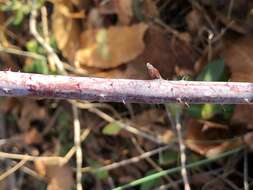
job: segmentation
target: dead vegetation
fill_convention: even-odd
[[[215,105],[211,104],[195,105],[146,105],[115,103],[91,103],[83,101],[42,100],[23,98],[1,98],[0,111],[0,170],[0,189],[47,189],[51,190],[88,189],[123,189],[128,188],[145,190],[154,189],[249,189],[253,186],[251,165],[247,151],[252,148],[252,113],[252,105]],[[1,70],[21,71],[34,73],[136,79],[151,79],[145,64],[150,63],[158,70],[164,79],[175,80],[219,81],[253,82],[253,46],[252,39],[253,3],[248,0],[192,0],[186,1],[154,0],[32,0],[2,0],[0,6],[0,51]]]

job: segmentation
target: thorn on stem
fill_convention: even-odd
[[[181,98],[179,98],[175,99],[179,102],[178,103],[185,105],[188,109],[190,106],[187,102],[182,101]]]
[[[146,66],[148,70],[148,72],[151,78],[154,79],[162,79],[162,78],[159,71],[154,66],[149,63],[147,63]]]

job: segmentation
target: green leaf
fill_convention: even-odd
[[[202,114],[200,113],[202,113],[202,109],[203,105],[197,105],[193,104],[192,106],[191,104],[187,110],[188,115],[192,116],[190,117],[198,118],[202,118]]]
[[[121,130],[121,128],[117,122],[112,122],[114,123],[110,123],[103,128],[102,133],[106,135],[117,135]]]
[[[36,52],[38,52],[38,48],[39,46],[37,41],[35,40],[31,40],[27,42],[26,45],[26,49],[30,52],[38,53]]]
[[[98,170],[100,171],[94,172],[94,173],[97,178],[101,180],[106,179],[109,177],[109,174],[107,170]],[[87,160],[89,167],[90,165],[93,169],[95,171],[99,168],[102,167],[100,163],[98,161],[91,159],[88,158]]]
[[[96,38],[97,46],[97,50],[100,56],[105,60],[110,60],[111,56],[109,50],[108,44],[108,40],[107,31],[104,29],[100,29],[97,33]]]
[[[24,18],[25,14],[24,16],[24,13],[22,9],[18,10],[17,10],[16,14],[12,21],[12,24],[15,26],[19,26],[22,22]]]
[[[26,64],[24,67],[24,71],[26,72],[33,73],[45,74],[48,74],[49,72],[48,66],[46,60],[32,60],[34,61],[30,64]]]
[[[187,155],[187,163],[189,164],[196,163],[202,159],[202,157],[201,156],[196,154],[192,152],[188,154]],[[197,167],[192,168],[192,172],[198,172],[200,168],[201,167],[195,166]]]
[[[57,123],[58,121],[59,125],[66,127],[69,127],[70,121],[71,121],[70,116],[68,112],[63,111],[63,112],[60,113],[57,118]]]
[[[177,161],[179,157],[178,152],[174,151],[163,151],[165,152],[161,152],[159,155],[159,164],[166,165],[172,164],[176,162]]]
[[[58,49],[57,44],[56,38],[53,36],[51,36],[50,39],[50,45],[53,49],[57,50]]]
[[[235,106],[233,105],[227,105],[209,104],[205,104],[201,105],[189,105],[191,106],[187,109],[187,113],[192,117],[201,119],[205,119],[207,120],[212,118],[217,115],[221,115],[222,119],[227,120],[232,116],[234,109]]]
[[[235,105],[221,105],[224,111],[223,114],[223,119],[228,120],[231,118],[234,112]]]
[[[190,105],[190,106],[187,111],[189,115],[196,118],[205,119],[210,119],[217,115],[222,115],[223,119],[229,119],[232,114],[233,110],[233,106],[231,105],[227,105],[207,104],[204,104],[200,105]],[[202,71],[199,75],[196,80],[199,81],[228,81],[229,77],[228,71],[225,66],[225,64],[223,59],[216,59],[218,60],[213,61],[206,65]]]
[[[223,111],[220,105],[214,104],[204,104],[201,111],[201,118],[204,119],[210,119],[214,116],[219,113],[222,113]]]
[[[225,65],[224,61],[223,59],[220,59],[213,61],[206,65],[202,71],[199,75],[196,80],[199,81],[221,81],[228,80],[228,75],[226,78]]]
[[[103,171],[99,171],[95,173],[96,177],[101,180],[106,179],[107,179],[109,175],[107,170],[101,170]]]
[[[161,178],[157,178],[157,179],[147,181],[147,182],[141,184],[141,188],[139,189],[144,190],[149,190],[154,189],[154,187],[160,186],[162,182],[162,179]],[[147,176],[150,175],[154,174],[156,171],[150,171],[146,173]]]

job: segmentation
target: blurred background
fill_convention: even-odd
[[[151,105],[123,103],[107,103],[79,101],[0,97],[0,189],[53,190],[88,189],[86,190],[129,189],[151,190],[156,189],[201,189],[205,190],[246,189],[253,189],[252,153],[253,143],[252,127],[253,109],[252,105],[218,105],[210,104],[194,105],[182,104]],[[78,0],[0,0],[0,70],[5,70],[44,74],[151,80],[145,64],[150,63],[159,70],[162,77],[168,80],[219,81],[253,82],[253,2],[248,0]],[[182,178],[181,173],[188,166],[186,178]],[[186,155],[186,161],[182,160]]]

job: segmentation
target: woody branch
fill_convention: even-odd
[[[46,75],[25,73],[6,71],[0,71],[0,96],[29,97],[51,98],[64,99],[77,99],[90,101],[109,102],[137,103],[158,104],[162,104],[171,102],[202,103],[230,104],[253,103],[253,83],[231,82],[209,82],[187,81],[170,81],[161,79],[147,80],[114,79],[95,78],[87,77],[59,76],[61,75]]]

